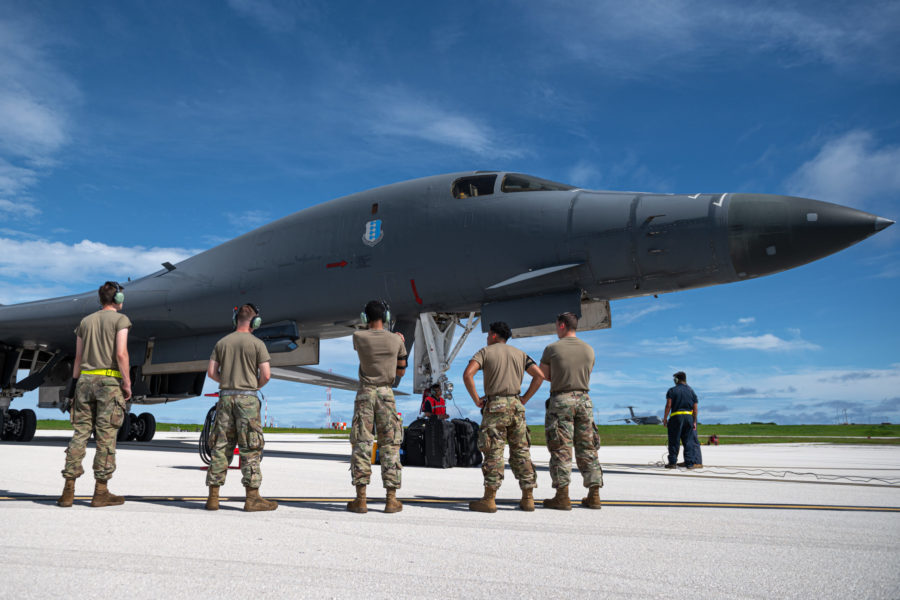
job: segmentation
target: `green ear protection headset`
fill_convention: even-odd
[[[109,281],[104,285],[112,285],[116,287],[117,291],[113,298],[113,304],[122,304],[125,298],[123,286],[117,282],[113,281]]]
[[[390,309],[387,303],[383,299],[378,301],[384,309],[384,316],[383,323],[391,323],[391,314]],[[363,324],[367,325],[369,321],[364,309],[360,314],[360,319]]]
[[[250,303],[245,303],[241,305],[234,307],[232,321],[235,328],[237,327],[237,320],[240,309],[244,306],[249,306],[257,315],[250,320],[250,327],[251,331],[258,329],[261,325],[262,321],[259,308],[254,304]]]

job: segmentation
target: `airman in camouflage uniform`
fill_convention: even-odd
[[[530,455],[530,435],[525,418],[525,404],[536,392],[543,380],[540,370],[533,360],[520,350],[505,343],[512,335],[507,323],[496,322],[491,324],[487,339],[488,345],[477,352],[470,361],[464,372],[463,377],[466,388],[476,405],[482,408],[483,417],[478,437],[478,445],[484,456],[482,467],[484,479],[484,495],[482,499],[469,503],[470,510],[482,512],[496,512],[496,493],[502,483],[504,475],[504,447],[507,442],[510,447],[510,465],[522,491],[519,507],[526,511],[534,511],[533,490],[536,486],[536,476]],[[479,398],[473,377],[479,369],[484,369],[484,381],[485,397]],[[520,397],[522,380],[525,372],[531,374],[533,379],[525,395]]]
[[[390,322],[389,310],[383,301],[373,300],[366,305],[364,313],[367,329],[353,333],[353,345],[360,359],[359,376],[360,386],[355,401],[350,440],[352,446],[351,463],[352,484],[356,487],[357,498],[347,504],[348,511],[359,513],[367,513],[366,490],[371,478],[371,455],[376,431],[378,443],[383,486],[386,490],[385,513],[394,513],[402,510],[402,503],[396,497],[396,491],[401,485],[401,469],[399,450],[403,432],[402,423],[396,409],[392,388],[396,377],[403,377],[407,363],[407,355],[402,334],[393,334],[384,328],[385,321]]]
[[[228,395],[221,395],[216,408],[216,418],[209,439],[211,458],[207,479],[207,485],[220,486],[224,484],[230,459],[233,455],[235,444],[239,447],[242,478],[241,483],[245,488],[259,489],[262,479],[260,464],[264,441],[260,415],[260,399],[255,395],[238,394]]]
[[[582,475],[584,486],[590,490],[588,496],[581,501],[583,506],[597,509],[601,508],[599,489],[603,485],[602,472],[598,457],[599,437],[594,423],[592,403],[588,394],[590,375],[594,362],[594,351],[590,346],[576,337],[577,317],[571,313],[563,313],[557,317],[557,333],[559,340],[545,348],[540,367],[543,377],[551,382],[551,395],[546,404],[545,427],[547,445],[550,452],[550,472],[553,486],[556,490],[556,496],[543,501],[543,506],[561,510],[572,510],[568,489],[570,482],[572,451],[574,445],[576,462]]]
[[[219,398],[216,408],[216,417],[210,436],[211,461],[206,478],[209,494],[206,505],[206,510],[219,510],[219,490],[225,481],[228,465],[236,443],[240,451],[242,479],[246,492],[244,512],[276,510],[278,502],[263,498],[258,494],[262,479],[260,463],[264,442],[260,413],[260,401],[256,392],[270,380],[270,357],[264,343],[251,332],[262,324],[258,310],[254,304],[245,304],[234,311],[233,320],[236,330],[217,342],[210,359],[207,375],[220,384]]]
[[[93,430],[96,440],[96,450],[93,463],[95,490],[91,503],[94,507],[124,504],[124,497],[109,493],[107,483],[116,469],[115,447],[117,433],[127,413],[127,401],[131,396],[130,364],[127,348],[127,338],[131,323],[127,316],[120,314],[124,300],[121,286],[115,282],[107,282],[97,290],[102,309],[82,319],[76,331],[76,354],[73,366],[73,383],[67,391],[67,398],[74,396],[70,416],[74,431],[66,452],[65,466],[62,472],[65,482],[63,493],[56,503],[60,506],[68,507],[73,505],[75,480],[84,473],[82,462],[86,454],[86,444]]]
[[[350,435],[350,442],[353,446],[351,461],[352,482],[354,486],[369,486],[372,471],[370,459],[375,438],[373,431],[377,433],[383,484],[386,489],[398,489],[401,485],[401,477],[399,455],[399,446],[402,440],[403,426],[396,410],[395,400],[390,386],[364,387],[358,391],[354,407],[354,415]]]

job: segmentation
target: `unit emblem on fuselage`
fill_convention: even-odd
[[[382,240],[383,236],[382,221],[379,219],[375,220],[371,220],[365,224],[365,230],[362,238],[365,244],[369,246],[373,246],[377,244]]]

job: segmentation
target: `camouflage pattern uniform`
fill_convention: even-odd
[[[600,439],[594,424],[592,403],[588,394],[582,391],[560,392],[551,396],[546,405],[545,422],[546,442],[551,455],[549,468],[553,487],[569,486],[571,472],[572,450],[574,444],[576,462],[586,488],[603,485],[602,469],[598,457]]]
[[[383,485],[387,489],[399,489],[401,485],[401,469],[399,450],[403,434],[402,422],[397,412],[391,386],[364,386],[358,391],[355,402],[350,438],[352,448],[351,465],[352,484],[356,486],[369,485],[371,476],[371,456],[375,437],[372,432],[377,430],[377,436]]]
[[[84,473],[82,462],[86,454],[86,445],[92,431],[95,431],[96,449],[93,464],[94,477],[99,482],[108,482],[116,468],[115,449],[118,430],[123,423],[126,412],[126,403],[119,378],[102,375],[88,375],[84,374],[78,380],[71,412],[71,417],[74,433],[66,451],[66,460],[62,474],[65,479],[76,479]]]
[[[235,394],[220,396],[216,406],[216,418],[210,434],[209,445],[211,452],[211,460],[206,479],[206,486],[221,486],[225,482],[229,460],[233,455],[235,444],[239,447],[241,461],[242,485],[247,488],[259,489],[262,479],[260,463],[264,442],[260,413],[260,402],[256,394]]]
[[[525,408],[518,396],[490,396],[485,402],[482,421],[478,436],[478,446],[485,456],[482,465],[485,487],[497,489],[501,486],[504,476],[504,445],[508,441],[510,448],[510,465],[514,475],[518,481],[522,490],[536,488],[536,474],[530,455],[530,432],[527,427],[525,417]]]

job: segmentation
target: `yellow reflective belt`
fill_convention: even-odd
[[[694,411],[679,411],[675,412],[671,412],[670,417],[672,416],[683,415],[692,415]]]
[[[118,378],[122,378],[120,371],[111,369],[97,369],[93,370],[85,370],[81,371],[80,375],[100,375],[114,377]]]

